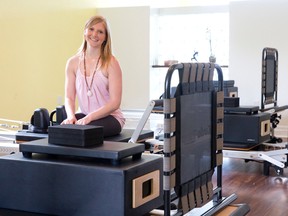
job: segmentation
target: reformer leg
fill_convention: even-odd
[[[269,176],[270,174],[270,167],[273,167],[277,175],[281,175],[279,176],[283,175],[284,171],[284,169],[274,165],[269,162],[265,161],[264,162],[263,173],[265,176]]]
[[[265,176],[269,176],[270,174],[270,169],[271,163],[266,161],[264,161],[263,169],[263,173]]]
[[[170,192],[171,194],[170,190],[166,191],[168,190],[164,190],[164,216],[170,216],[171,206],[170,207],[171,203],[171,198],[169,197],[171,196]]]

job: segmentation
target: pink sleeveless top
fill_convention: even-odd
[[[94,111],[105,105],[109,100],[110,98],[108,83],[108,78],[104,76],[101,70],[97,69],[94,76],[94,80],[91,88],[92,96],[87,96],[88,88],[85,81],[85,77],[81,72],[79,66],[76,73],[76,92],[78,100],[79,110],[81,112],[86,115],[89,113]],[[125,121],[125,119],[121,110],[122,109],[117,109],[112,113],[110,114],[118,120],[122,128],[123,128]],[[88,85],[90,85],[93,74],[92,74],[88,77],[87,75],[87,81]]]

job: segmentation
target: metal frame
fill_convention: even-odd
[[[284,168],[286,168],[288,163],[288,144],[286,143],[279,143],[275,144],[267,143],[263,143],[262,146],[265,147],[278,148],[276,149],[264,151],[265,150],[261,151],[253,150],[255,151],[228,150],[223,150],[223,155],[224,157],[241,159],[248,160],[257,161],[261,161],[265,162],[264,170],[263,170],[265,175],[269,175],[269,170],[268,170],[271,165],[274,166],[278,175],[282,174]]]
[[[261,103],[261,110],[265,110],[265,106],[271,104],[273,104],[275,108],[277,106],[278,88],[278,53],[277,49],[273,48],[269,48],[267,47],[263,49],[262,54],[262,74]],[[274,91],[272,92],[268,92],[267,94],[267,82],[268,78],[267,74],[268,69],[273,69],[273,87]],[[268,63],[267,61],[268,59],[273,61],[274,65],[274,68],[268,68]],[[271,71],[268,72],[271,73]]]
[[[146,123],[149,118],[149,117],[155,106],[158,106],[163,104],[162,100],[151,100],[148,104],[140,120],[137,125],[135,130],[132,135],[129,141],[131,143],[136,143],[138,140],[140,134],[144,127]]]
[[[214,118],[218,124],[213,125],[212,133],[213,133],[212,137],[216,139],[217,147],[215,147],[215,156],[214,161],[217,165],[215,167],[217,170],[217,186],[213,190],[213,196],[212,205],[207,211],[207,209],[200,214],[206,216],[210,215],[214,215],[220,209],[230,204],[237,198],[237,194],[233,194],[226,198],[222,196],[222,161],[219,165],[217,161],[218,158],[222,158],[223,137],[220,135],[222,130],[222,136],[223,134],[223,121],[217,118],[224,118],[221,114],[221,110],[223,115],[223,106],[224,102],[223,89],[223,76],[222,72],[221,67],[217,65],[211,64],[214,72],[214,65],[217,71],[218,75],[219,84],[218,85],[218,93],[222,92],[223,101],[217,97],[219,95],[215,92],[214,104],[219,107],[215,108],[214,113]],[[171,114],[169,114],[169,111],[175,109],[168,100],[175,97],[170,94],[172,76],[174,71],[177,70],[180,72],[185,70],[185,64],[176,64],[171,66],[168,70],[165,81],[164,104],[164,161],[166,161],[166,164],[164,164],[164,216],[170,216],[171,212],[171,192],[172,192],[170,188],[174,180],[172,180],[170,175],[165,176],[165,173],[171,173],[174,165],[173,158],[174,153],[169,150],[174,148],[173,145],[175,144],[170,144],[171,133],[170,128],[167,128],[165,121],[171,121]],[[201,77],[195,77],[195,87],[197,90],[197,83],[207,79],[208,80],[213,80],[213,74],[211,78],[211,74],[207,76],[207,71],[205,71]],[[186,75],[188,74],[183,74],[180,78],[180,82],[185,85],[190,82],[187,80],[192,78]],[[175,215],[182,215],[186,212],[178,211]],[[206,70],[203,63],[198,63],[202,69]],[[184,86],[183,89],[185,90],[188,86]],[[167,104],[169,108],[165,107]],[[171,125],[167,127],[173,127]],[[220,144],[222,139],[222,145]],[[170,110],[166,112],[165,110]],[[171,113],[175,111],[171,111]],[[173,122],[173,116],[172,119]]]

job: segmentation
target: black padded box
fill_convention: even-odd
[[[227,97],[238,97],[238,87],[234,86],[235,82],[234,80],[224,80],[223,82],[223,86],[224,96]],[[218,88],[218,81],[213,81],[214,86],[217,90]]]
[[[224,90],[224,96],[227,97],[238,97],[238,87],[229,87],[225,88],[225,86],[223,90]]]
[[[99,126],[85,125],[65,124],[67,125],[62,125],[50,126],[48,129],[48,142],[51,144],[63,145],[67,146],[71,146],[86,147],[99,145],[103,144],[103,127]]]
[[[259,106],[244,106],[234,107],[230,106],[232,107],[224,107],[224,113],[227,114],[236,114],[251,115],[258,114],[259,112]]]
[[[144,155],[140,158],[135,160],[131,157],[124,158],[119,164],[114,164],[103,162],[102,160],[74,158],[68,157],[53,157],[43,154],[33,154],[32,159],[24,158],[20,152],[16,154],[0,157],[0,167],[1,171],[0,180],[0,208],[11,209],[26,212],[31,212],[49,215],[66,216],[137,216],[144,215],[163,204],[163,170],[163,158],[158,155]]]
[[[224,116],[224,147],[233,147],[238,148],[242,147],[247,148],[256,144],[260,144],[270,139],[270,113],[260,113],[252,115],[240,114],[227,114],[227,112]]]
[[[224,97],[224,107],[239,107],[240,103],[239,100],[240,102],[240,98],[238,97]]]

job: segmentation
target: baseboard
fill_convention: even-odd
[[[125,124],[124,128],[129,129],[135,129],[141,118],[144,113],[144,111],[138,110],[123,110],[123,113],[126,120],[126,124]],[[156,113],[151,113],[148,119],[147,118],[147,122],[145,125],[144,129],[147,129],[155,131],[163,128],[164,120],[164,115]]]

